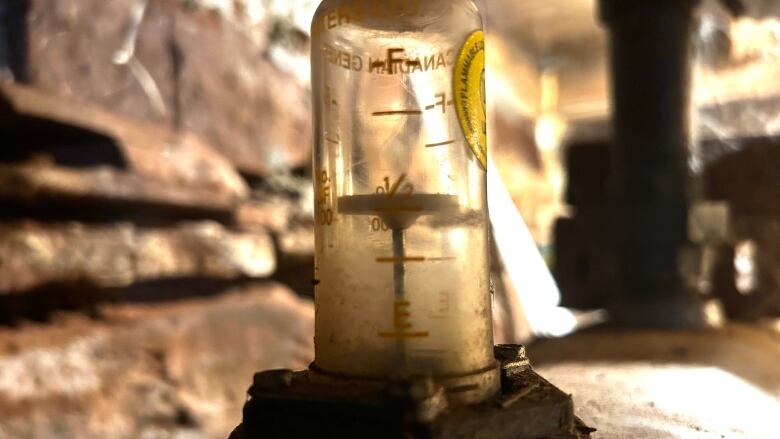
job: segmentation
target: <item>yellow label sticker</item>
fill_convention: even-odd
[[[459,53],[455,66],[454,77],[453,81],[455,106],[461,127],[469,146],[484,169],[487,169],[487,128],[485,74],[485,58],[484,35],[483,31],[476,31],[469,36]]]

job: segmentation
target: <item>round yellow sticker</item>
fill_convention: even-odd
[[[484,169],[487,169],[487,130],[485,74],[485,58],[484,35],[483,31],[476,31],[469,36],[461,49],[456,62],[453,82],[455,106],[461,127],[469,146]]]

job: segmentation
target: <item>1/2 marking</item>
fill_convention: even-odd
[[[406,179],[406,174],[402,174],[391,186],[390,177],[384,177],[384,186],[377,187],[376,192],[378,194],[386,194],[388,198],[392,198],[398,193],[399,189],[403,188],[403,191],[406,196],[412,196],[414,193],[414,186],[410,183],[403,183]]]

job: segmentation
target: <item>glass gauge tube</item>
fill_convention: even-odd
[[[498,387],[493,348],[488,266],[484,81],[484,41],[480,11],[472,0],[324,1],[313,20],[312,74],[315,129],[314,171],[316,176],[316,358],[312,369],[322,374],[365,380],[401,380],[418,377],[432,377],[448,388],[452,400],[475,401],[491,395]]]

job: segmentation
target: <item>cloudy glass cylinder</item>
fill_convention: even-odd
[[[484,46],[480,11],[472,0],[383,0],[324,1],[313,20],[312,70],[315,135],[314,163],[316,199],[316,371],[345,377],[368,379],[405,379],[425,376],[446,380],[466,376],[493,375],[494,365],[488,266],[488,235],[486,194],[484,102]],[[483,396],[497,385],[493,378],[481,382]]]

